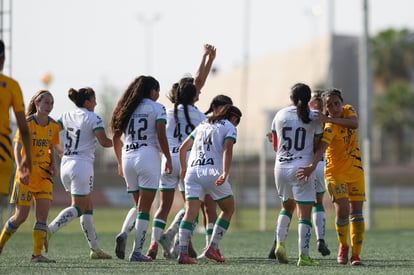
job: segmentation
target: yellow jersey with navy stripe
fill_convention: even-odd
[[[27,122],[30,133],[31,141],[32,170],[29,179],[29,188],[31,192],[40,192],[49,189],[52,183],[53,185],[50,169],[51,162],[50,149],[54,144],[59,144],[59,136],[60,128],[59,124],[50,117],[47,125],[43,126],[39,125],[34,115],[32,115],[27,118]],[[21,142],[20,132],[16,131],[15,142]],[[19,175],[17,169],[15,180],[19,184]],[[24,148],[20,154],[24,155]]]
[[[10,108],[13,108],[14,112],[24,112],[25,110],[24,102],[21,89],[18,83],[13,79],[0,73],[0,162],[10,162],[13,167],[13,153],[11,139],[10,134],[11,136],[12,131],[10,127]]]
[[[324,133],[321,141],[326,143],[329,145],[326,151],[326,157],[325,178],[334,178],[345,182],[352,181],[364,176],[356,129],[352,129],[336,124],[326,123],[324,127]],[[348,104],[343,107],[343,117],[347,118],[354,117],[358,117],[353,107]]]

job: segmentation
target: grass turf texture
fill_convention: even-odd
[[[414,262],[412,258],[412,242],[414,235],[412,216],[413,209],[379,209],[374,211],[375,227],[366,233],[362,256],[365,266],[361,267],[342,266],[336,263],[337,245],[336,235],[333,229],[333,218],[332,213],[328,213],[326,239],[332,254],[326,257],[320,256],[316,249],[316,241],[313,237],[310,253],[311,257],[320,262],[321,266],[317,267],[296,267],[297,253],[297,232],[296,218],[292,221],[290,233],[286,244],[289,258],[289,265],[283,265],[266,258],[273,240],[273,226],[278,210],[273,210],[268,215],[268,232],[258,232],[258,210],[240,210],[236,221],[230,225],[230,229],[220,245],[226,257],[226,262],[221,264],[213,262],[204,262],[197,265],[178,265],[175,260],[165,260],[160,249],[157,260],[151,263],[134,263],[117,259],[114,254],[114,242],[115,236],[118,232],[127,209],[109,209],[99,208],[94,211],[96,227],[100,244],[103,249],[113,255],[114,259],[110,260],[90,260],[88,247],[77,219],[53,236],[47,256],[56,260],[56,264],[34,263],[29,262],[32,246],[31,228],[34,221],[33,214],[6,245],[0,257],[0,274],[175,274],[275,274],[412,274],[414,269]],[[195,233],[193,239],[195,248],[199,253],[204,245],[204,234]],[[133,234],[130,234],[128,241],[126,256],[128,256],[132,248]],[[59,209],[52,209],[50,218],[54,217]],[[150,235],[149,231],[144,251],[145,253],[149,243]]]

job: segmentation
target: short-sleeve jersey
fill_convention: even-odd
[[[204,121],[196,127],[190,136],[194,141],[188,160],[187,171],[189,173],[195,173],[199,170],[203,170],[206,168],[215,168],[221,171],[222,169],[223,154],[224,148],[224,142],[226,139],[230,139],[236,142],[237,138],[237,129],[231,122],[225,119],[212,123],[208,123],[208,121]]]
[[[292,167],[309,164],[312,160],[314,153],[314,138],[322,135],[322,125],[320,121],[316,120],[312,120],[308,123],[304,123],[298,116],[295,106],[289,106],[278,111],[273,120],[271,128],[272,133],[275,133],[277,137],[277,141],[278,149],[277,147],[275,166]]]
[[[51,159],[49,150],[52,144],[59,144],[59,137],[60,127],[56,121],[49,117],[47,126],[40,126],[33,114],[32,116],[27,117],[27,122],[30,133],[31,145],[32,169],[29,179],[29,187],[32,192],[38,192],[44,189],[41,184],[45,182],[40,183],[33,180],[34,176],[38,178],[46,179],[50,180],[49,185],[52,181],[50,171]],[[15,142],[21,142],[20,132],[16,131]],[[16,174],[16,181],[19,182],[19,175],[17,169]],[[21,154],[25,154],[23,147]]]
[[[326,157],[325,178],[334,177],[344,181],[354,180],[363,175],[363,170],[356,129],[351,129],[337,124],[325,123],[324,132],[321,141],[327,143],[328,147],[325,155]],[[347,118],[358,116],[352,106],[348,104],[343,107],[343,116]]]
[[[0,73],[0,159],[11,159],[12,155],[11,140],[10,115],[10,108],[13,108],[14,112],[24,112],[25,110],[24,102],[21,89],[18,83],[13,79]]]
[[[169,151],[173,154],[177,154],[179,148],[181,144],[187,137],[200,123],[206,119],[206,115],[200,111],[193,105],[188,105],[188,113],[190,120],[191,124],[188,124],[184,113],[184,106],[181,104],[177,106],[177,117],[178,119],[177,124],[174,115],[174,108],[168,109],[167,112],[167,116],[166,133],[168,140],[169,147]]]
[[[156,124],[158,121],[166,122],[166,110],[163,105],[145,97],[141,102],[131,116],[124,133],[124,139],[123,156],[127,157],[135,154],[139,152],[140,148],[147,147],[154,147],[159,150],[159,145]]]
[[[76,108],[75,110],[62,114],[57,121],[65,131],[64,140],[64,157],[71,158],[92,160],[93,162],[95,153],[96,143],[95,131],[104,129],[104,124],[102,119],[98,115],[93,112],[89,111],[85,108]]]

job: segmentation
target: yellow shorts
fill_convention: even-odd
[[[34,192],[30,191],[30,186],[28,185],[21,184],[15,181],[11,198],[10,199],[10,203],[15,203],[20,206],[31,206],[32,204],[32,200],[44,199],[53,200],[53,192],[52,188],[53,188],[52,184],[50,184],[50,189],[48,188],[44,188],[50,190],[45,190]]]
[[[333,178],[325,178],[326,189],[330,195],[333,202],[338,199],[347,198],[351,201],[365,201],[365,184],[364,177],[360,177],[359,179],[355,179],[354,181],[350,181],[346,182]]]

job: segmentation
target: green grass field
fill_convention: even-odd
[[[375,226],[366,233],[362,257],[365,266],[361,267],[341,266],[336,264],[337,242],[333,226],[334,217],[329,211],[326,238],[332,254],[323,258],[316,250],[316,244],[311,249],[311,256],[322,264],[318,267],[296,267],[297,247],[297,234],[295,221],[292,222],[291,229],[287,242],[287,247],[290,263],[286,265],[282,265],[272,260],[266,259],[273,240],[273,226],[278,210],[274,209],[272,213],[268,213],[268,231],[262,232],[258,231],[258,210],[239,210],[227,234],[220,245],[222,250],[226,257],[226,263],[205,262],[190,266],[177,264],[175,260],[167,260],[162,257],[162,252],[158,254],[158,259],[150,263],[134,263],[117,259],[114,254],[114,238],[120,228],[127,209],[111,209],[97,208],[94,213],[96,227],[101,247],[115,257],[111,260],[90,260],[88,247],[80,228],[78,219],[74,221],[52,237],[50,245],[50,250],[47,256],[58,261],[54,264],[31,263],[30,258],[32,247],[31,228],[34,221],[33,214],[6,245],[0,257],[0,274],[175,274],[317,274],[414,274],[414,262],[412,257],[414,233],[413,209],[379,209],[374,211]],[[204,235],[196,232],[193,238],[195,248],[200,251],[204,244]],[[128,256],[132,246],[133,235],[130,235],[126,252]],[[54,217],[59,209],[53,209],[50,214],[50,218]],[[145,252],[149,242],[150,236],[148,232]]]

